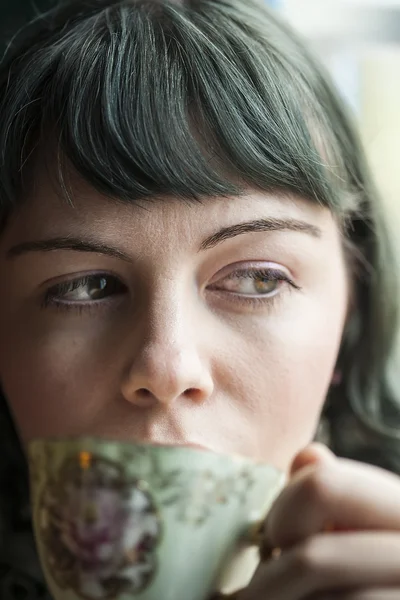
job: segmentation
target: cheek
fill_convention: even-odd
[[[249,315],[227,318],[225,314],[208,312],[195,321],[201,323],[201,330],[194,329],[202,340],[203,359],[212,369],[214,396],[202,406],[177,401],[169,413],[175,420],[167,427],[177,427],[185,431],[185,438],[207,443],[219,450],[236,453],[269,462],[282,469],[286,469],[295,453],[312,439],[331,378],[339,347],[347,306],[345,285],[339,294],[337,282],[333,277],[330,285],[324,284],[313,293],[294,292],[261,316]],[[139,431],[139,413],[132,419],[133,407],[123,404],[119,395],[123,371],[130,353],[120,341],[126,338],[127,324],[113,321],[93,323],[90,319],[65,320],[69,325],[62,329],[37,318],[12,319],[3,323],[0,350],[1,382],[13,411],[24,443],[37,436],[76,435],[89,432],[113,435],[112,426],[126,433],[128,419],[132,437]],[[159,428],[165,427],[158,414]]]
[[[41,332],[31,329],[27,323],[23,331],[14,331],[5,347],[11,349],[0,353],[1,382],[5,395],[11,406],[22,439],[26,444],[31,438],[50,435],[77,434],[87,431],[87,424],[93,422],[97,413],[101,414],[102,408],[112,397],[110,386],[110,365],[112,361],[110,346],[113,347],[113,339],[108,336],[109,344],[104,344],[104,332],[94,335],[85,330],[74,333],[47,334],[44,327]],[[36,327],[40,330],[39,322]]]
[[[241,427],[245,445],[251,439],[251,446],[247,446],[245,453],[255,458],[268,461],[285,470],[297,451],[312,441],[332,377],[340,345],[345,315],[345,303],[333,306],[308,303],[304,300],[304,308],[298,305],[296,312],[286,313],[284,319],[273,318],[261,319],[230,345],[230,360],[227,355],[223,364],[230,365],[220,374],[230,397],[236,398],[242,419]],[[244,423],[248,431],[243,431]]]

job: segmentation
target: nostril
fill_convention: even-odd
[[[184,392],[184,396],[192,400],[192,401],[199,402],[203,399],[203,394],[201,390],[197,388],[189,388]]]
[[[137,391],[138,394],[144,397],[148,397],[152,396],[152,394],[149,390],[145,388],[142,388]]]
[[[148,408],[158,401],[157,400],[153,393],[149,389],[145,388],[141,388],[136,391],[135,396],[134,403],[139,407]]]

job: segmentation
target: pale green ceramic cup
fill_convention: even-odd
[[[245,459],[190,448],[146,445],[81,438],[73,440],[38,440],[31,443],[29,449],[34,527],[41,561],[50,591],[55,600],[205,600],[217,589],[246,585],[255,567],[254,561],[245,550],[251,525],[263,519],[284,482],[283,474],[269,465],[257,464]]]

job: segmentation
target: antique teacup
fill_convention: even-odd
[[[34,528],[41,562],[53,600],[205,600],[217,589],[246,585],[256,566],[245,552],[252,526],[263,519],[283,484],[284,475],[270,465],[255,463],[240,457],[218,454],[195,448],[128,443],[88,438],[62,440],[36,440],[30,444],[29,451]]]

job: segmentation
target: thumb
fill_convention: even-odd
[[[292,477],[306,466],[313,466],[328,461],[332,461],[336,459],[334,453],[326,446],[318,442],[314,442],[303,449],[295,456],[292,462],[289,473],[291,478]]]

